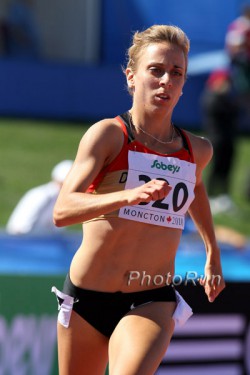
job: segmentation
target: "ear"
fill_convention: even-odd
[[[127,68],[125,73],[126,73],[127,84],[129,89],[132,90],[134,89],[134,72],[130,69],[132,68]]]

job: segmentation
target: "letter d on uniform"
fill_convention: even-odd
[[[127,177],[128,173],[127,172],[123,172],[120,178],[119,183],[125,183],[127,181]]]

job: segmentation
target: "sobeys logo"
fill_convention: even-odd
[[[168,165],[162,162],[158,162],[158,160],[154,160],[153,165],[152,163],[151,168],[155,168],[159,169],[172,171],[172,174],[179,172],[180,168],[179,166],[171,164],[168,164]]]

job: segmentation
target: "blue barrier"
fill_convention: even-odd
[[[6,59],[0,61],[0,116],[44,118],[63,120],[86,120],[95,121],[107,117],[113,117],[128,110],[131,105],[131,98],[127,91],[125,78],[119,65],[100,66],[74,65],[59,63],[31,62]],[[175,123],[186,127],[190,125],[200,127],[201,123],[201,117],[199,101],[200,95],[207,77],[207,72],[202,74],[190,76],[184,88],[184,94],[181,98],[175,110],[173,119]]]
[[[0,274],[53,275],[66,275],[72,258],[74,254],[81,242],[81,233],[77,232],[48,236],[11,236],[4,233],[0,233]],[[205,251],[203,243],[197,236],[190,233],[184,233],[181,240],[176,259],[176,275],[180,275],[183,279],[187,274],[192,278],[195,272],[199,276],[204,273]],[[230,245],[221,244],[221,252],[224,276],[227,281],[245,282],[250,280],[250,245],[241,250],[235,248]]]

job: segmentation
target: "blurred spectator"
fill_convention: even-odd
[[[245,40],[246,34],[250,28],[250,3],[244,5],[242,10],[242,14],[232,22],[229,24],[228,29],[226,35],[226,47],[228,52],[232,59],[240,53],[245,52],[249,53],[249,45],[245,45]]]
[[[246,113],[241,114],[247,117],[247,122],[250,122],[250,2],[243,7],[241,16],[235,19],[228,27],[226,35],[226,49],[230,58],[231,66],[232,81],[235,89],[238,95],[239,102],[241,106],[241,110]],[[250,128],[250,124],[248,124],[248,128]]]
[[[229,25],[226,35],[226,47],[229,57],[230,56],[232,81],[235,89],[240,110],[240,123],[248,132],[250,129],[250,3],[248,2],[242,7],[242,14]],[[246,174],[246,186],[244,190],[244,194],[248,202],[250,199],[250,181],[249,170]]]
[[[7,0],[1,0],[0,3],[0,56],[3,55],[5,55],[7,52],[7,31],[8,33],[7,26],[6,16],[7,14]]]
[[[70,160],[64,160],[54,167],[51,173],[51,181],[43,185],[31,189],[23,196],[15,208],[8,221],[6,228],[7,233],[12,235],[27,234],[41,234],[54,232],[58,231],[53,222],[53,208],[63,182],[71,167],[73,162]]]
[[[201,103],[203,118],[203,127],[208,137],[212,142],[214,150],[213,160],[207,184],[207,189],[210,199],[212,213],[217,213],[232,208],[233,204],[230,198],[229,192],[230,182],[230,174],[235,153],[235,145],[237,137],[237,130],[238,108],[232,88],[231,76],[227,70],[218,70],[211,73],[207,81],[206,86],[201,99]]]
[[[39,33],[37,25],[33,8],[34,4],[33,0],[13,0],[10,4],[7,18],[8,38],[8,54],[11,56],[16,58],[35,59],[39,57],[40,44],[40,40]]]

